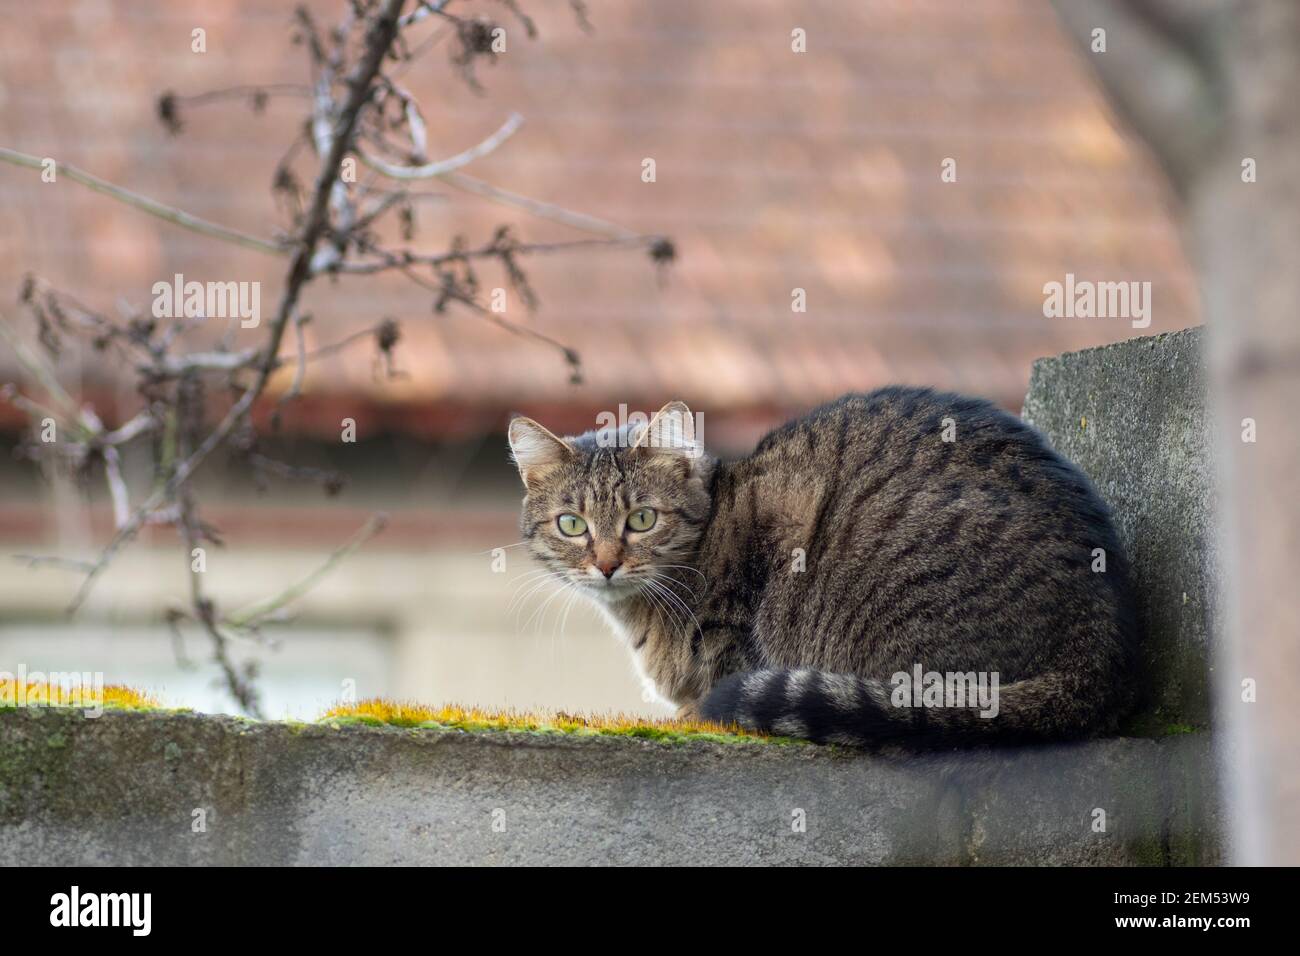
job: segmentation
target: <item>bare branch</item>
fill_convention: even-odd
[[[441,174],[437,178],[452,186],[502,204],[522,209],[540,218],[556,222],[587,232],[619,239],[631,240],[640,237],[637,233],[618,225],[587,214],[575,212],[556,205],[511,192],[465,174],[453,171]]]
[[[129,494],[122,474],[120,457],[116,447],[109,446],[102,449],[107,482],[113,507],[115,527],[122,528],[130,518]]]
[[[233,371],[251,367],[259,362],[262,355],[262,350],[250,348],[236,352],[199,352],[176,356],[169,355],[160,357],[157,361],[148,367],[150,371],[164,377],[179,377],[189,371]]]
[[[520,114],[514,112],[498,130],[478,144],[456,155],[440,161],[416,167],[397,166],[373,157],[358,148],[357,153],[365,165],[390,178],[409,181],[435,178],[454,171],[492,152],[515,133],[525,122]]]
[[[399,22],[399,27],[404,28],[419,23],[431,16],[441,14],[450,0],[420,0],[416,9],[402,17]]]
[[[397,33],[397,21],[405,0],[388,0],[371,24],[363,57],[346,81],[348,95],[336,121],[330,151],[322,159],[306,221],[303,226],[282,297],[270,329],[268,346],[262,351],[258,376],[199,446],[175,468],[169,479],[138,508],[105,547],[71,602],[68,612],[75,613],[84,603],[99,576],[123,546],[133,539],[153,511],[172,497],[213,450],[225,440],[249,411],[279,365],[278,353],[286,327],[296,307],[302,288],[311,276],[311,261],[317,245],[327,228],[330,193],[340,174],[342,160],[352,139],[359,112],[369,97],[371,85]]]
[[[377,348],[376,364],[388,378],[399,376],[392,353],[402,333],[393,317],[309,351],[299,304],[305,285],[322,274],[370,274],[394,269],[431,293],[437,314],[458,302],[507,331],[559,349],[577,382],[582,372],[578,352],[539,331],[509,320],[478,303],[477,261],[496,259],[529,310],[538,300],[517,257],[586,248],[648,246],[654,262],[672,258],[671,242],[503,190],[457,171],[496,149],[519,129],[523,118],[515,113],[488,138],[454,157],[426,163],[426,118],[416,100],[395,81],[413,60],[401,29],[437,15],[448,23],[418,44],[423,51],[454,31],[460,44],[454,62],[475,90],[474,65],[491,54],[491,21],[446,14],[447,0],[415,0],[416,8],[403,17],[404,0],[344,0],[341,23],[323,30],[305,6],[296,11],[295,41],[306,48],[312,73],[310,84],[243,85],[186,97],[168,91],[158,101],[159,116],[173,134],[182,131],[181,107],[245,97],[259,111],[270,95],[310,96],[311,109],[276,168],[271,194],[291,223],[289,237],[269,240],[207,221],[64,164],[54,167],[68,178],[151,215],[203,235],[289,259],[275,314],[262,328],[262,346],[234,349],[234,324],[198,351],[187,347],[196,326],[189,318],[160,319],[121,302],[115,315],[92,310],[34,276],[24,280],[22,300],[33,316],[43,352],[31,349],[1,320],[0,329],[43,398],[32,398],[7,385],[2,395],[32,417],[53,417],[70,436],[58,445],[59,462],[84,474],[102,459],[114,518],[114,533],[93,562],[33,557],[27,563],[72,568],[85,575],[67,610],[75,614],[121,550],[148,524],[175,525],[187,545],[186,562],[204,541],[221,544],[217,530],[200,521],[192,476],[223,445],[251,468],[259,484],[265,476],[320,482],[331,495],[344,485],[345,475],[278,461],[260,451],[251,413],[276,373],[292,362],[293,377],[272,410],[272,428],[278,428],[279,408],[302,392],[308,364],[368,338]],[[593,234],[598,238],[564,242],[520,243],[503,224],[489,242],[472,249],[458,236],[443,253],[381,249],[373,224],[396,209],[405,243],[415,237],[414,203],[438,196],[377,187],[382,177],[413,183],[435,178],[472,193]],[[385,524],[379,514],[312,573],[275,596],[222,617],[191,565],[189,608],[168,615],[182,657],[180,622],[189,621],[203,628],[232,697],[249,713],[260,714],[252,662],[236,663],[230,641],[263,640],[260,630]],[[79,408],[60,384],[50,361],[74,335],[134,368],[146,407],[114,430],[107,430],[91,406]],[[151,432],[155,482],[132,510],[120,448]],[[230,399],[221,420],[206,430],[207,391],[214,381]],[[46,169],[52,161],[2,148],[0,160],[25,168]],[[342,164],[353,155],[372,169],[359,185],[342,180]],[[317,167],[308,189],[298,168],[303,150],[315,148]],[[536,27],[513,0],[500,0],[533,36]],[[294,331],[294,359],[280,354],[291,323]],[[584,5],[570,0],[582,23]]]
[[[311,316],[298,314],[295,318],[294,323],[297,358],[292,381],[288,390],[278,399],[277,406],[285,404],[298,396],[305,376],[308,359],[305,339],[304,326]]]
[[[576,350],[560,341],[537,330],[514,322],[494,312],[453,286],[434,287],[408,269],[402,269],[403,274],[418,284],[439,292],[441,297],[434,308],[441,311],[447,301],[456,301],[468,307],[485,319],[514,335],[532,339],[550,346],[559,352],[569,367],[571,384],[580,384],[583,380],[581,356]]]
[[[60,413],[54,417],[70,421],[75,420],[77,416],[77,405],[58,380],[54,370],[44,357],[35,352],[19,339],[10,327],[8,321],[0,317],[0,335],[16,357],[20,365],[32,376],[59,407]]]
[[[30,568],[45,566],[54,567],[79,573],[86,573],[94,566],[91,562],[69,559],[57,556],[30,555],[24,554],[14,554],[14,559],[25,564]]]
[[[72,430],[79,440],[85,440],[90,437],[76,415],[68,416],[58,410],[20,393],[13,384],[0,385],[0,397],[25,413],[35,421],[41,421],[47,418],[51,419],[61,426]]]
[[[157,427],[157,422],[152,413],[147,410],[139,413],[116,430],[104,434],[100,440],[103,445],[110,446],[118,446],[128,443],[136,437],[153,430]]]
[[[304,97],[312,95],[310,88],[302,84],[273,83],[269,84],[246,84],[233,87],[207,91],[203,93],[186,95],[170,94],[177,102],[192,106],[201,106],[213,102],[230,99],[249,99],[255,102],[270,96],[293,96]]]
[[[68,164],[58,163],[56,169],[68,178],[102,194],[109,196],[146,213],[197,233],[270,254],[283,255],[287,249],[281,244],[211,222],[108,182]],[[36,169],[44,169],[44,159],[0,146],[0,160],[18,166]]]
[[[229,655],[229,637],[217,622],[214,603],[202,592],[201,573],[196,570],[191,555],[200,546],[201,532],[191,497],[187,492],[181,495],[180,525],[186,542],[185,558],[189,572],[192,605],[196,619],[212,640],[213,658],[221,670],[228,689],[239,704],[250,715],[261,718],[262,714],[258,694],[248,678],[252,676],[251,669],[241,674]]]
[[[232,628],[249,628],[258,626],[309,592],[336,566],[386,527],[388,519],[386,514],[380,513],[374,515],[343,545],[330,554],[324,562],[303,578],[273,596],[226,615],[222,621]]]
[[[539,243],[519,243],[503,248],[494,241],[478,248],[440,253],[415,253],[407,250],[387,251],[375,249],[374,253],[383,256],[379,261],[357,261],[342,263],[333,271],[354,275],[367,275],[417,265],[436,267],[447,263],[500,257],[503,253],[513,255],[529,255],[564,252],[589,248],[622,249],[639,246],[650,246],[662,237],[633,235],[623,238],[606,238]]]

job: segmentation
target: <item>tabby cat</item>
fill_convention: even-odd
[[[525,485],[520,529],[537,559],[603,610],[627,644],[642,676],[684,715],[820,742],[940,745],[1077,737],[1112,731],[1132,701],[1136,635],[1127,565],[1106,507],[1080,471],[1053,451],[1033,428],[981,400],[919,388],[895,387],[845,396],[769,433],[748,457],[724,463],[701,453],[686,405],[671,402],[651,421],[561,439],[527,417],[512,420],[508,440]],[[992,675],[996,706],[955,691],[961,681]],[[666,421],[685,422],[666,442]]]

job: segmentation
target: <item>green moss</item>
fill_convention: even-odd
[[[595,736],[624,737],[666,743],[697,741],[732,744],[806,745],[808,741],[731,732],[711,726],[673,721],[639,723],[634,719],[572,718],[568,715],[522,714],[507,715],[454,707],[436,709],[401,705],[379,707],[379,713],[329,713],[314,724],[296,720],[277,721],[296,736],[311,726],[345,727],[350,725],[389,726],[410,729],[432,729],[444,731],[514,733],[548,736]],[[175,713],[193,713],[192,709],[163,707],[155,700],[125,687],[115,687],[102,703],[105,711],[133,710]],[[180,747],[170,742],[164,747],[164,759],[171,762],[181,759]],[[56,749],[68,745],[63,734],[53,734],[48,745]],[[236,715],[233,719],[246,729],[264,722]],[[77,711],[82,708],[43,704],[37,705],[55,710]],[[20,709],[15,705],[0,706],[0,712]],[[438,719],[429,719],[435,713]]]
[[[0,726],[0,736],[5,742],[0,748],[0,792],[7,797],[0,801],[0,822],[21,822],[26,814],[25,801],[50,799],[54,795],[65,793],[70,788],[76,765],[72,742],[75,736],[74,722],[85,720],[76,709],[51,708],[37,716],[19,711],[29,711],[33,708],[8,708],[0,717],[0,723],[13,723],[15,727]]]
[[[86,711],[101,708],[105,710],[147,710],[156,709],[157,702],[151,697],[124,685],[110,684],[97,688],[97,700],[86,699],[86,688],[68,688],[39,681],[28,681],[21,687],[13,677],[0,678],[0,712],[9,710],[39,707]]]
[[[582,737],[603,736],[642,739],[663,743],[679,743],[701,741],[726,744],[777,745],[806,745],[807,741],[783,737],[762,737],[747,735],[703,732],[686,732],[646,725],[611,728],[593,728],[577,726],[556,727],[540,723],[526,723],[504,727],[499,724],[472,720],[438,721],[396,718],[385,720],[369,715],[325,717],[320,723],[329,726],[342,727],[359,725],[375,727],[388,726],[410,729],[421,729],[475,733],[512,733],[554,737],[577,736]]]

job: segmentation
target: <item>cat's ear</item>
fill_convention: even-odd
[[[513,459],[527,488],[531,488],[552,468],[570,459],[574,453],[571,447],[540,424],[526,417],[513,418],[509,426],[508,437]]]
[[[673,401],[662,407],[635,438],[631,446],[641,454],[670,456],[689,462],[701,457],[703,453],[702,437],[697,434],[695,419],[686,404],[680,401]]]

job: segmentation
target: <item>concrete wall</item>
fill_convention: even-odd
[[[0,711],[0,862],[8,864],[1079,864],[1214,864],[1221,860],[1207,739],[1198,735],[939,756],[868,756],[809,745],[664,743],[636,739],[249,723],[226,717],[124,712],[89,720],[76,711]],[[196,809],[206,816],[206,832],[192,832]]]
[[[1137,676],[1148,693],[1145,707],[1129,730],[1159,734],[1177,726],[1207,728],[1211,719],[1209,670],[1220,614],[1219,559],[1214,531],[1214,471],[1206,409],[1206,375],[1201,329],[1197,328],[1044,359],[1034,365],[1022,417],[1046,433],[1056,448],[1084,470],[1113,510],[1122,541],[1132,563],[1144,636],[1144,672]]]

